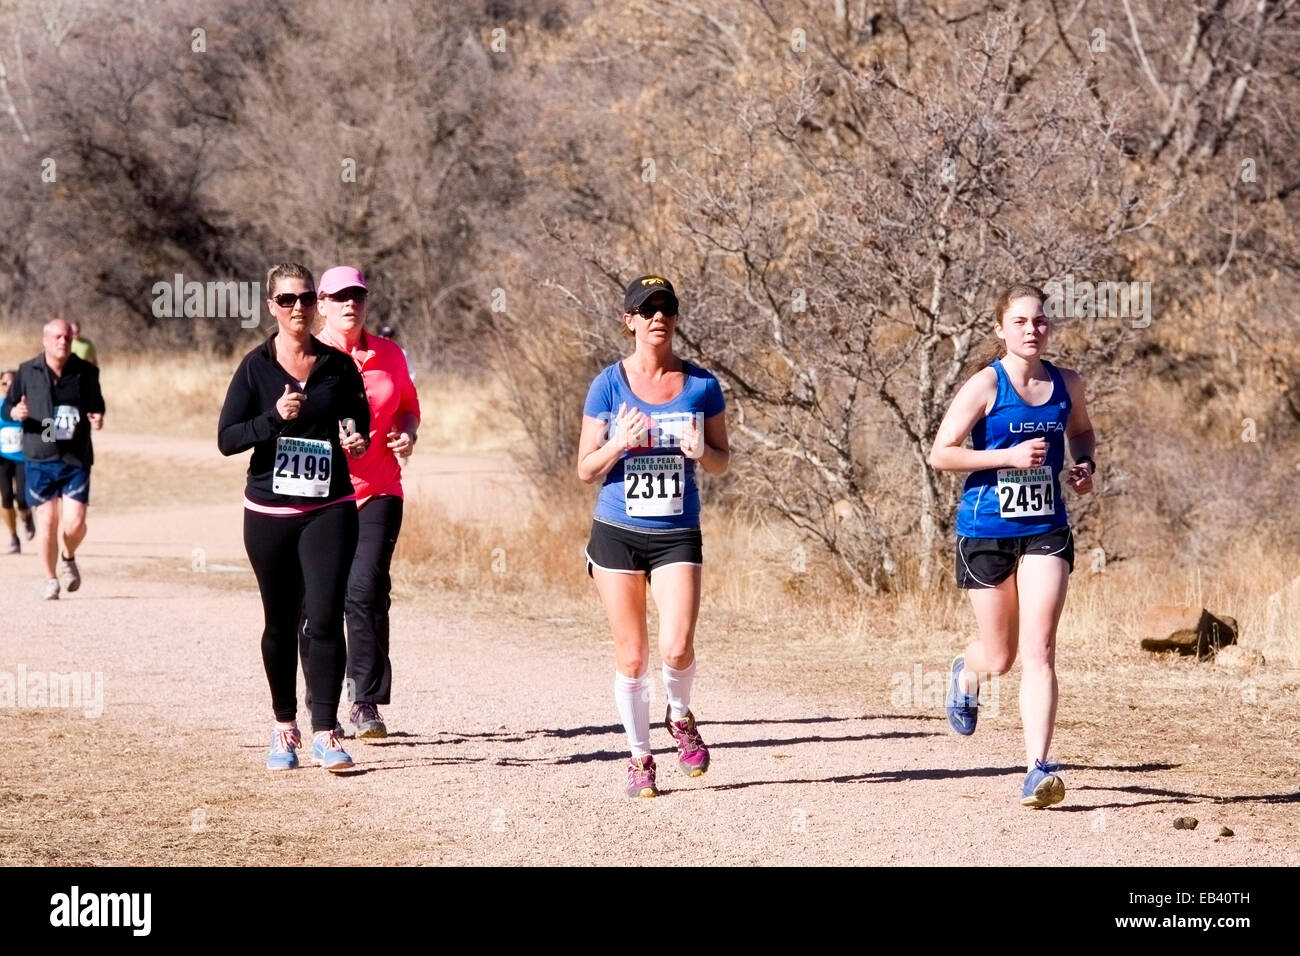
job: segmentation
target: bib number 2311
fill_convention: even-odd
[[[684,459],[679,455],[642,455],[629,458],[624,462],[624,490],[626,514],[630,516],[662,516],[679,515],[683,513],[684,479]]]
[[[273,492],[282,495],[315,498],[328,496],[330,487],[332,452],[330,442],[322,440],[313,440],[281,437],[277,441],[273,477]]]
[[[1001,469],[997,471],[997,491],[1001,518],[1050,516],[1055,514],[1054,483],[1051,469],[1047,467],[1025,469]]]

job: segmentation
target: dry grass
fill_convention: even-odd
[[[106,426],[120,431],[215,439],[217,421],[230,379],[241,357],[194,352],[117,354],[101,352],[101,382],[107,406]],[[519,446],[524,436],[516,421],[506,413],[508,398],[498,382],[487,378],[473,379],[416,369],[416,382],[422,404],[423,422],[421,432],[426,448],[436,442],[440,453],[503,453]],[[0,363],[14,366],[40,352],[39,332],[6,326],[0,330]]]
[[[871,596],[855,594],[837,573],[835,561],[790,530],[713,513],[704,519],[705,590],[700,629],[714,640],[765,645],[786,659],[822,663],[829,659],[881,655],[911,660],[954,653],[974,632],[974,619],[967,600],[955,587],[946,564],[932,587]],[[449,521],[439,508],[410,502],[395,563],[395,580],[409,592],[432,588],[483,595],[522,606],[564,606],[567,613],[599,605],[584,569],[583,550],[590,529],[591,492],[575,484],[546,491],[539,506],[523,515],[508,511],[488,522]],[[1154,567],[1139,560],[1112,563],[1096,573],[1090,554],[1079,552],[1060,631],[1062,658],[1088,668],[1155,660],[1138,649],[1138,623],[1144,609],[1156,603],[1187,603],[1238,619],[1243,646],[1262,652],[1270,666],[1300,667],[1300,628],[1268,632],[1267,599],[1294,579],[1300,558],[1267,551],[1257,543],[1217,569]]]

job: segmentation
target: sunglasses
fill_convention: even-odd
[[[301,301],[303,307],[308,309],[314,307],[317,302],[317,294],[313,291],[307,291],[299,294],[287,293],[279,293],[271,299],[282,308],[291,309],[297,301]]]
[[[358,287],[349,287],[330,294],[324,294],[323,297],[329,300],[339,302],[346,302],[355,301],[361,303],[366,302],[368,297],[368,290]]]
[[[637,307],[634,311],[643,317],[650,318],[661,311],[667,317],[671,317],[677,315],[677,303],[673,300],[653,303],[647,302]]]

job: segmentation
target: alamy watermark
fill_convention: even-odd
[[[1046,281],[1042,287],[1047,297],[1042,307],[1048,318],[1087,318],[1089,332],[1093,329],[1096,318],[1129,318],[1133,328],[1147,328],[1152,322],[1152,286],[1151,282],[1077,281],[1072,273],[1059,280]]]
[[[924,670],[922,664],[916,663],[911,672],[905,671],[894,672],[890,679],[890,703],[894,708],[907,709],[937,710],[945,707],[948,701],[950,674],[948,670]],[[1000,681],[998,676],[985,672],[977,674],[979,683],[978,698],[981,712],[995,718],[999,712]]]
[[[261,306],[260,283],[231,281],[185,282],[183,274],[176,274],[171,282],[165,280],[154,283],[151,291],[154,296],[151,313],[157,318],[239,318],[242,328],[255,328],[261,324]]]
[[[74,672],[64,673],[29,670],[20,663],[15,672],[0,671],[0,708],[82,708],[85,717],[92,719],[100,717],[103,712],[103,672]]]

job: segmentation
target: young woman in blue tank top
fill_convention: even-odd
[[[950,723],[957,732],[969,736],[976,729],[980,674],[1001,675],[1010,670],[1019,649],[1022,662],[1020,701],[1028,770],[1022,789],[1021,804],[1040,808],[1061,802],[1066,791],[1057,766],[1048,762],[1059,692],[1054,668],[1056,632],[1073,564],[1073,541],[1062,493],[1063,484],[1080,496],[1091,492],[1095,440],[1079,375],[1042,359],[1051,326],[1043,311],[1044,293],[1033,285],[1010,287],[995,304],[995,331],[1006,347],[1006,354],[975,374],[959,391],[942,420],[929,460],[936,470],[969,472],[957,514],[956,583],[969,593],[980,634],[952,663],[946,706]],[[1075,463],[1065,472],[1066,449]]]
[[[631,748],[626,793],[633,798],[657,796],[656,769],[650,745],[647,605],[647,582],[659,613],[659,644],[668,710],[664,721],[676,744],[680,767],[691,778],[707,771],[709,755],[689,706],[695,667],[694,634],[700,599],[702,558],[696,466],[721,476],[730,464],[723,396],[714,375],[675,356],[671,347],[679,308],[672,285],[660,276],[643,276],[627,286],[622,322],[636,342],[634,354],[605,368],[591,383],[585,405],[578,455],[578,477],[586,483],[602,483],[586,553],[587,564],[613,631],[616,661],[615,702]]]

